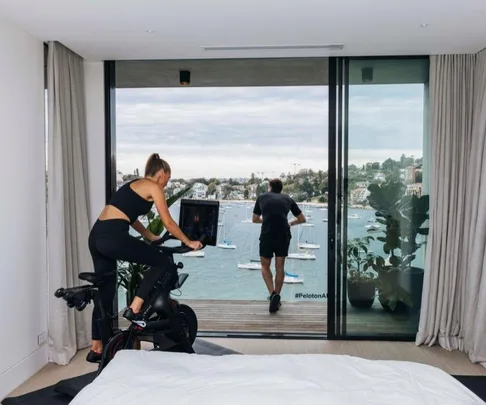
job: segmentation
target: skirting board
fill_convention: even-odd
[[[0,376],[0,402],[11,392],[30,378],[48,363],[48,345],[46,344],[39,348],[30,355],[14,366],[2,374]]]

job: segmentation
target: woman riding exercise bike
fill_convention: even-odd
[[[129,230],[130,226],[151,242],[160,238],[149,231],[139,222],[138,217],[147,214],[154,204],[167,231],[184,244],[194,250],[199,250],[203,245],[198,241],[192,241],[183,233],[170,214],[163,191],[171,176],[171,169],[168,163],[156,154],[152,154],[147,161],[144,178],[134,180],[123,185],[113,196],[109,202],[104,208],[91,230],[89,237],[89,247],[92,257],[96,276],[105,279],[99,287],[99,292],[102,304],[106,312],[112,313],[117,286],[116,268],[118,260],[152,266],[145,274],[134,299],[123,315],[128,321],[137,321],[143,304],[153,286],[168,271],[169,263],[167,256],[154,246],[144,242],[130,235]],[[101,360],[103,346],[97,321],[101,316],[100,308],[95,304],[92,321],[92,347],[87,356],[87,362],[97,362]]]

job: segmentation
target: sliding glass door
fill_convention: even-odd
[[[329,313],[329,338],[355,338],[414,339],[418,326],[424,270],[425,242],[428,221],[427,168],[427,102],[428,58],[335,58],[330,61],[329,156]]]

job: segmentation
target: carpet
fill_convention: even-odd
[[[16,397],[7,398],[3,400],[2,405],[64,405],[69,404],[79,391],[92,382],[97,372],[92,372],[81,376],[59,381],[58,383],[51,386]],[[242,354],[237,352],[204,340],[196,339],[194,346],[196,354],[219,356],[233,354]]]
[[[484,401],[486,402],[486,376],[458,376],[454,375],[452,376],[460,382],[471,391],[473,392]]]

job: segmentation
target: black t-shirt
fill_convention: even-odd
[[[262,194],[257,198],[253,212],[255,214],[262,217],[262,224],[261,233],[278,234],[289,230],[288,216],[289,210],[296,218],[302,212],[294,200],[289,196],[285,194],[271,192],[267,192]]]

